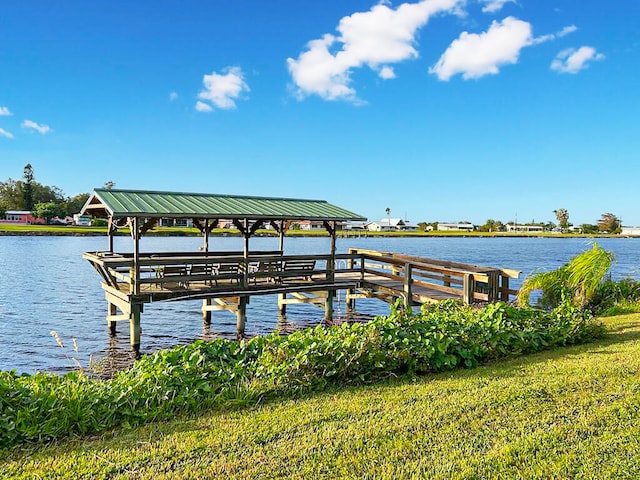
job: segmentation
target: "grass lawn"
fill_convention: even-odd
[[[470,369],[408,379],[392,379],[380,384],[331,391],[302,398],[282,400],[225,412],[214,412],[134,429],[122,429],[91,439],[64,441],[35,449],[0,452],[0,478],[294,478],[617,478],[640,478],[640,356],[640,314],[605,318],[610,333],[602,340],[589,344],[533,354]]]

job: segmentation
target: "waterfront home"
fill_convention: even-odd
[[[443,223],[439,222],[437,225],[437,230],[442,231],[471,231],[475,230],[475,226],[469,222],[449,223]]]
[[[622,225],[620,234],[624,236],[640,236],[640,227],[636,226],[635,227],[627,226],[623,226]]]
[[[45,220],[42,218],[38,218],[34,217],[31,211],[13,210],[7,210],[5,213],[5,219],[0,221],[4,223],[25,224],[44,224]]]
[[[417,226],[406,220],[399,218],[384,218],[376,222],[371,222],[366,226],[369,231],[417,231]]]
[[[367,230],[367,225],[368,225],[366,221],[348,221],[350,222],[346,222],[344,226],[344,230]]]
[[[544,232],[544,226],[537,224],[506,224],[506,232]]]
[[[163,218],[158,220],[158,226],[163,227],[176,227],[191,228],[193,227],[193,223],[192,219],[174,218]]]

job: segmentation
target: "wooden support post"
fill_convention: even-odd
[[[130,344],[133,350],[139,350],[140,344],[141,327],[140,324],[141,308],[141,304],[135,304],[135,303],[131,305],[130,322]]]
[[[284,238],[286,230],[286,225],[284,220],[283,219],[280,223],[279,236],[279,248],[280,252],[284,252]]]
[[[325,322],[329,323],[333,321],[333,300],[335,295],[335,291],[331,290],[327,290],[327,296],[325,302],[325,314],[324,318]]]
[[[136,216],[130,219],[130,230],[133,240],[133,265],[131,271],[132,289],[132,293],[136,295],[140,295],[140,259],[139,242],[140,238],[139,231],[139,220]]]
[[[353,289],[347,289],[345,296],[345,307],[346,313],[352,313],[355,309],[355,299],[351,297],[355,293]],[[354,268],[354,259],[350,257],[347,261],[347,267],[351,272]],[[348,249],[350,254],[358,252],[352,249]]]
[[[285,300],[286,302],[287,294],[283,293],[278,295],[278,309],[279,315],[283,316],[286,315],[286,305]]]
[[[406,263],[404,267],[404,278],[403,289],[405,304],[405,308],[410,311],[412,307],[413,300],[412,291],[412,266],[410,263]]]
[[[500,294],[501,294],[500,300],[504,302],[508,302],[509,300],[509,277],[505,275],[501,275],[501,290]]]
[[[494,270],[488,273],[488,302],[492,303],[497,301],[499,297],[499,272],[496,270]]]
[[[117,331],[116,328],[116,321],[110,318],[111,317],[117,315],[117,307],[116,305],[109,302],[108,303],[108,308],[107,323],[110,335],[115,335]]]
[[[475,284],[474,275],[466,273],[468,274],[464,274],[463,281],[463,297],[462,299],[465,304],[469,304],[473,303],[474,299]]]
[[[114,249],[114,232],[115,226],[113,222],[113,217],[109,216],[108,223],[108,238],[109,252],[113,253]]]
[[[353,298],[354,292],[355,294],[354,289],[349,289],[346,291],[345,300],[345,307],[346,313],[353,313],[355,310],[355,298]]]
[[[212,305],[212,300],[209,298],[204,298],[203,301],[202,313],[203,315],[203,323],[207,326],[211,324],[212,313],[210,309],[206,308]]]
[[[236,313],[237,319],[237,331],[238,337],[243,337],[245,332],[246,318],[246,308],[248,301],[248,297],[242,295],[239,299],[238,309]]]

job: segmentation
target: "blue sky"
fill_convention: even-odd
[[[567,208],[573,223],[595,223],[603,212],[613,212],[627,225],[640,225],[638,199],[640,128],[640,3],[636,0],[609,2],[554,0],[425,0],[421,2],[216,0],[54,1],[7,0],[0,5],[0,180],[21,178],[23,165],[32,163],[38,182],[59,187],[68,195],[90,191],[110,180],[119,188],[225,193],[324,199],[373,219],[383,218],[388,207],[393,215],[415,221],[471,221],[480,225],[488,218],[517,222],[554,220],[553,209]]]

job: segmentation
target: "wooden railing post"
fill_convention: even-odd
[[[475,282],[473,274],[465,273],[463,279],[463,301],[465,304],[469,304],[473,303],[474,298],[475,286]]]
[[[499,290],[498,292],[499,286],[498,287],[499,280],[498,276],[499,274],[498,270],[494,270],[488,273],[488,285],[489,289],[488,294],[488,303],[492,303],[497,301],[499,296]]]
[[[505,275],[501,275],[501,280],[500,297],[501,301],[506,302],[510,301],[509,300],[509,289],[510,291],[509,284],[509,277]]]
[[[412,267],[411,263],[406,263],[404,266],[404,280],[403,289],[405,304],[405,309],[410,310],[413,302],[412,287]]]

